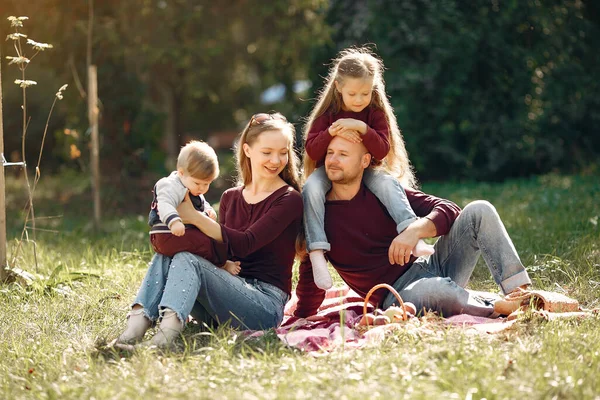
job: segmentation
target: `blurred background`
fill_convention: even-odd
[[[103,213],[114,215],[147,214],[154,182],[171,170],[180,145],[191,139],[206,140],[219,151],[222,175],[207,194],[210,202],[218,202],[221,192],[232,185],[233,166],[231,149],[238,133],[253,113],[278,110],[297,126],[298,150],[302,151],[301,130],[333,56],[344,47],[367,44],[384,60],[386,86],[420,182],[500,181],[549,173],[599,175],[600,133],[600,50],[600,4],[596,1],[409,0],[404,1],[304,0],[233,0],[229,1],[155,0],[94,0],[90,59],[98,68],[99,123]],[[39,54],[26,69],[27,78],[39,83],[27,90],[29,122],[26,147],[27,160],[37,160],[47,116],[57,89],[68,82],[64,100],[58,102],[49,126],[41,165],[42,179],[54,184],[54,191],[41,197],[54,205],[57,213],[75,212],[91,216],[90,139],[86,98],[89,1],[45,0],[2,0],[0,7],[0,31],[2,39],[12,32],[7,16],[29,16],[21,31],[38,42],[52,43],[54,48]],[[4,56],[14,56],[13,41],[1,41],[5,156],[10,161],[21,160],[21,89],[13,83],[21,74]],[[7,207],[23,198],[18,167],[7,168]]]

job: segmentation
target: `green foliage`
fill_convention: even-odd
[[[321,22],[320,9],[325,5],[325,0],[201,2],[178,1],[165,2],[144,0],[122,1],[94,1],[94,18],[92,62],[98,66],[98,90],[101,104],[100,127],[103,170],[108,174],[139,180],[148,169],[160,174],[165,173],[165,152],[191,138],[204,139],[212,132],[237,131],[252,113],[265,110],[259,99],[260,93],[269,86],[282,82],[289,86],[296,80],[306,78],[308,49],[322,40],[327,29]],[[40,37],[52,37],[55,44],[52,58],[43,65],[48,74],[80,81],[85,93],[87,73],[85,67],[88,24],[88,1],[68,5],[58,0],[34,0],[23,3],[13,2],[6,5],[6,12],[46,16],[37,22],[33,33]],[[85,168],[88,140],[86,98],[71,96],[59,113],[60,124],[52,125],[49,130],[56,133],[49,144],[58,156],[53,163],[55,167],[61,166]],[[60,136],[64,128],[80,132],[82,162],[71,161],[68,146],[53,141]],[[296,111],[299,101],[288,89],[288,97],[283,103],[271,106],[283,110],[292,120],[301,116]],[[5,96],[5,110],[18,109],[19,101],[11,96]],[[13,113],[5,112],[6,128],[19,124]],[[10,141],[6,145],[8,155],[18,145]],[[8,44],[0,43],[3,55]]]
[[[600,56],[593,41],[600,35],[600,17],[593,2],[563,1],[445,1],[421,0],[409,2],[382,0],[359,2],[340,0],[331,2],[326,19],[333,29],[331,47],[319,52],[314,67],[322,75],[319,65],[332,57],[338,49],[351,45],[374,43],[387,68],[386,76],[387,90],[395,107],[411,158],[420,176],[425,179],[470,178],[489,180],[543,173],[556,169],[566,171],[587,169],[596,163],[600,152],[600,137],[594,129],[600,121],[599,102]]]

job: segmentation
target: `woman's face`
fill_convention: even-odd
[[[253,180],[260,179],[272,179],[279,176],[288,163],[289,159],[289,139],[279,130],[270,130],[261,132],[252,145],[244,143],[243,147],[245,154],[250,160],[252,172]]]

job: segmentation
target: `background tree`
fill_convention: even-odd
[[[332,45],[324,51],[317,51],[313,65],[318,66],[333,56],[337,50],[346,46],[374,43],[388,70],[385,77],[388,91],[396,110],[412,160],[422,179],[468,178],[494,179],[543,173],[553,170],[574,171],[595,164],[600,151],[600,135],[595,134],[595,127],[599,121],[598,107],[600,70],[595,67],[600,61],[599,53],[593,50],[593,41],[600,36],[597,7],[590,2],[572,1],[523,2],[477,1],[473,2],[420,0],[408,2],[377,0],[361,3],[341,0],[331,2],[326,19],[332,27]],[[319,67],[312,76],[323,73]]]
[[[597,171],[600,137],[594,130],[599,121],[599,54],[594,43],[599,34],[600,19],[597,5],[590,1],[568,0],[489,1],[429,0],[401,1],[300,0],[284,1],[233,0],[228,2],[169,0],[106,0],[96,3],[92,62],[98,66],[101,118],[100,122],[102,173],[110,184],[104,194],[105,207],[142,211],[147,204],[148,188],[158,175],[168,172],[165,160],[173,159],[179,145],[191,137],[204,139],[215,132],[236,132],[253,112],[274,109],[281,111],[300,126],[333,56],[344,46],[373,43],[386,64],[386,85],[420,179],[468,179],[493,180],[557,171]],[[32,79],[47,82],[28,97],[30,115],[43,115],[56,88],[68,81],[73,89],[85,81],[88,3],[62,0],[6,0],[0,9],[7,15],[40,15],[30,35],[51,38],[56,47],[51,54],[29,69]],[[45,145],[48,156],[43,162],[45,171],[87,170],[89,137],[84,88],[79,96],[68,96],[56,109]],[[19,102],[14,70],[4,73],[4,97],[5,155],[19,149]],[[33,118],[30,123],[29,157],[36,157],[44,120]],[[282,83],[286,94],[280,102],[264,104],[259,96],[266,88]],[[294,83],[309,78],[313,85],[310,93],[294,94]],[[3,51],[9,43],[0,41]]]

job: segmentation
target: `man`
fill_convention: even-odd
[[[354,143],[335,136],[329,145],[325,161],[326,172],[333,185],[327,196],[325,220],[325,229],[332,248],[327,254],[328,259],[349,287],[364,297],[375,284],[384,283],[392,285],[405,301],[412,302],[417,308],[437,311],[446,317],[462,313],[480,316],[490,316],[494,310],[491,303],[472,296],[464,289],[480,256],[484,258],[496,282],[505,294],[530,285],[531,281],[498,214],[493,206],[485,201],[472,202],[462,210],[454,203],[411,189],[406,189],[407,197],[418,219],[397,236],[395,223],[379,201],[362,183],[363,170],[370,165],[371,157],[362,143]],[[299,300],[295,315],[301,317],[313,316],[326,294],[314,284],[310,262],[307,257],[300,265],[300,278],[296,290]],[[435,245],[435,253],[428,258],[415,258],[410,254],[418,239],[441,236]],[[386,310],[396,299],[391,293],[381,290],[372,295],[371,302]]]

